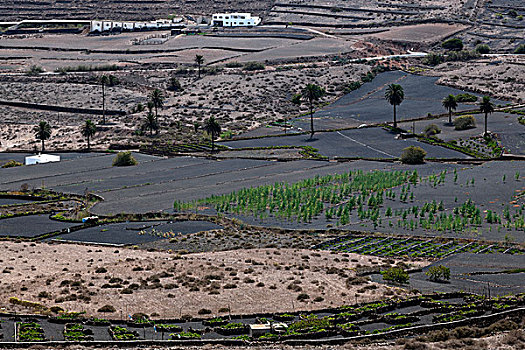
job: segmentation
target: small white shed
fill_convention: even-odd
[[[25,159],[25,165],[30,165],[44,163],[55,162],[59,162],[60,160],[60,156],[56,155],[46,154],[40,154],[38,155],[30,156],[26,156]]]

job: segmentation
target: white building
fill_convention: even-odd
[[[252,17],[250,13],[216,13],[218,14],[213,14],[212,19],[211,25],[221,27],[229,27],[252,26],[257,26],[262,20],[258,17]]]
[[[31,165],[44,163],[55,162],[59,162],[60,160],[60,156],[56,155],[44,154],[40,154],[38,155],[30,156],[26,156],[25,159],[25,165]]]
[[[163,19],[147,22],[128,22],[106,21],[100,21],[98,20],[90,21],[90,33],[98,32],[98,33],[111,31],[112,30],[123,31],[145,30],[168,30],[172,28],[179,28],[182,26],[180,18],[175,18],[171,20],[167,19]]]

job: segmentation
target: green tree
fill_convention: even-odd
[[[87,149],[89,150],[91,149],[90,145],[90,141],[92,137],[96,134],[97,130],[96,125],[89,119],[87,120],[86,120],[85,124],[81,126],[81,133],[87,140]]]
[[[45,141],[49,139],[51,136],[52,132],[51,127],[49,123],[45,121],[41,121],[35,129],[35,135],[36,139],[41,141],[41,152],[44,152],[45,148]]]
[[[404,95],[404,91],[402,86],[398,84],[390,84],[387,88],[385,94],[385,99],[393,106],[394,114],[394,128],[398,128],[397,127],[396,106],[400,105],[403,101],[405,96]]]
[[[160,89],[156,88],[151,92],[149,97],[155,109],[155,117],[158,124],[158,109],[163,107],[164,103],[164,95],[162,91]],[[148,106],[149,108],[149,103]]]
[[[195,58],[195,63],[197,64],[198,68],[198,77],[200,80],[201,74],[201,66],[204,62],[204,57],[201,55],[196,55]]]
[[[402,154],[400,159],[402,163],[407,164],[420,164],[424,163],[424,159],[427,153],[427,152],[422,149],[421,147],[415,146],[409,146],[403,150]]]
[[[175,92],[183,91],[183,90],[182,86],[179,80],[175,77],[171,77],[168,84],[168,90]]]
[[[428,276],[431,281],[446,281],[450,280],[450,268],[441,265],[437,266],[431,266],[425,274]]]
[[[409,275],[403,268],[399,267],[393,267],[386,270],[382,271],[381,272],[383,279],[386,281],[402,284],[407,284],[409,280]]]
[[[106,124],[106,119],[105,100],[105,87],[110,84],[110,79],[107,75],[103,75],[99,77],[99,81],[101,85],[102,89],[102,104],[103,120],[103,124]]]
[[[490,114],[494,112],[495,108],[494,104],[491,101],[489,96],[484,96],[479,106],[480,106],[480,111],[485,114],[484,123],[484,135],[487,135],[488,131],[488,114]]]
[[[449,116],[449,124],[452,124],[452,110],[456,110],[458,106],[458,104],[454,95],[450,94],[442,100],[442,104],[444,108],[448,110]]]
[[[156,117],[155,117],[153,113],[149,112],[146,117],[143,127],[145,129],[150,131],[150,135],[154,134],[153,133],[153,131],[157,132],[159,128]]]
[[[210,117],[205,121],[203,129],[211,136],[212,147],[212,151],[213,153],[215,147],[214,142],[215,139],[217,135],[220,135],[221,131],[221,127],[214,117]]]
[[[314,125],[313,118],[315,103],[325,95],[326,93],[325,89],[315,84],[307,84],[300,94],[296,94],[292,99],[292,103],[299,105],[304,101],[308,105],[310,117],[310,123],[311,131],[310,138],[312,138],[314,134]]]

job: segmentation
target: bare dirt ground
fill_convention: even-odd
[[[118,318],[127,313],[143,312],[158,317],[175,318],[185,314],[196,316],[199,309],[206,308],[218,315],[219,309],[231,307],[231,313],[280,312],[294,310],[309,310],[377,299],[407,295],[407,290],[369,282],[367,278],[356,277],[354,268],[361,266],[371,266],[396,264],[401,262],[353,254],[343,255],[305,250],[281,249],[261,249],[203,253],[180,256],[169,252],[151,252],[139,250],[64,244],[1,242],[0,246],[2,271],[0,290],[0,306],[8,310],[26,311],[9,303],[9,298],[14,296],[26,300],[37,301],[49,307],[55,305],[71,311],[85,311],[90,315]],[[110,303],[117,311],[108,315],[99,313],[98,308]],[[297,301],[297,296],[302,293],[308,294],[309,298],[306,302]],[[417,261],[416,265],[420,266],[425,263]]]
[[[525,57],[518,55],[512,55],[493,58],[485,58],[471,62],[467,64],[463,62],[449,62],[439,65],[427,74],[435,76],[441,76],[438,83],[458,88],[485,94],[498,98],[507,99],[511,99],[517,102],[521,102],[525,101],[525,90],[522,88],[525,83]]]

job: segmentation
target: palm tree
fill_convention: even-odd
[[[105,86],[108,85],[109,85],[110,81],[109,77],[106,75],[102,75],[99,79],[100,82],[102,87],[102,102],[103,120],[103,124],[106,124],[106,118],[105,113],[106,115],[105,106]]]
[[[153,133],[153,131],[157,131],[159,128],[157,121],[153,113],[149,112],[146,117],[146,118],[143,128],[150,131],[150,135],[154,134]]]
[[[201,55],[196,55],[195,58],[195,62],[198,66],[198,77],[200,80],[201,74],[201,66],[204,62],[204,57]]]
[[[41,121],[35,129],[35,135],[36,139],[41,141],[41,152],[43,153],[45,149],[45,145],[44,144],[45,140],[49,139],[51,135],[52,132],[51,127],[49,123],[45,121]]]
[[[96,125],[89,119],[87,120],[86,120],[85,124],[81,126],[81,133],[87,140],[87,149],[90,150],[90,139],[96,134],[97,130]]]
[[[489,96],[484,96],[481,102],[480,103],[480,111],[485,114],[484,133],[484,135],[487,135],[488,131],[487,122],[488,124],[488,114],[492,114],[495,110],[495,106],[491,101]]]
[[[308,84],[303,90],[300,94],[295,95],[292,99],[292,103],[299,105],[303,102],[303,98],[308,105],[309,109],[310,119],[311,133],[310,138],[312,138],[314,134],[314,127],[313,118],[315,103],[317,101],[325,95],[326,93],[325,89],[315,84]]]
[[[394,112],[394,128],[397,128],[396,107],[402,103],[404,99],[404,91],[401,85],[397,84],[390,84],[387,88],[385,94],[385,98],[392,106],[393,104]]]
[[[150,101],[152,102],[155,109],[155,116],[158,124],[158,108],[162,108],[164,104],[164,95],[160,89],[156,88],[150,94]]]
[[[452,114],[452,110],[457,110],[455,109],[459,106],[458,105],[457,101],[454,95],[450,94],[442,100],[442,103],[443,107],[447,109],[449,113],[449,124],[453,123],[452,122],[452,118],[451,120]]]
[[[215,119],[214,117],[210,117],[205,121],[203,129],[209,134],[211,135],[212,147],[212,153],[214,150],[214,140],[217,134],[218,135],[219,135],[221,131],[221,127]]]

